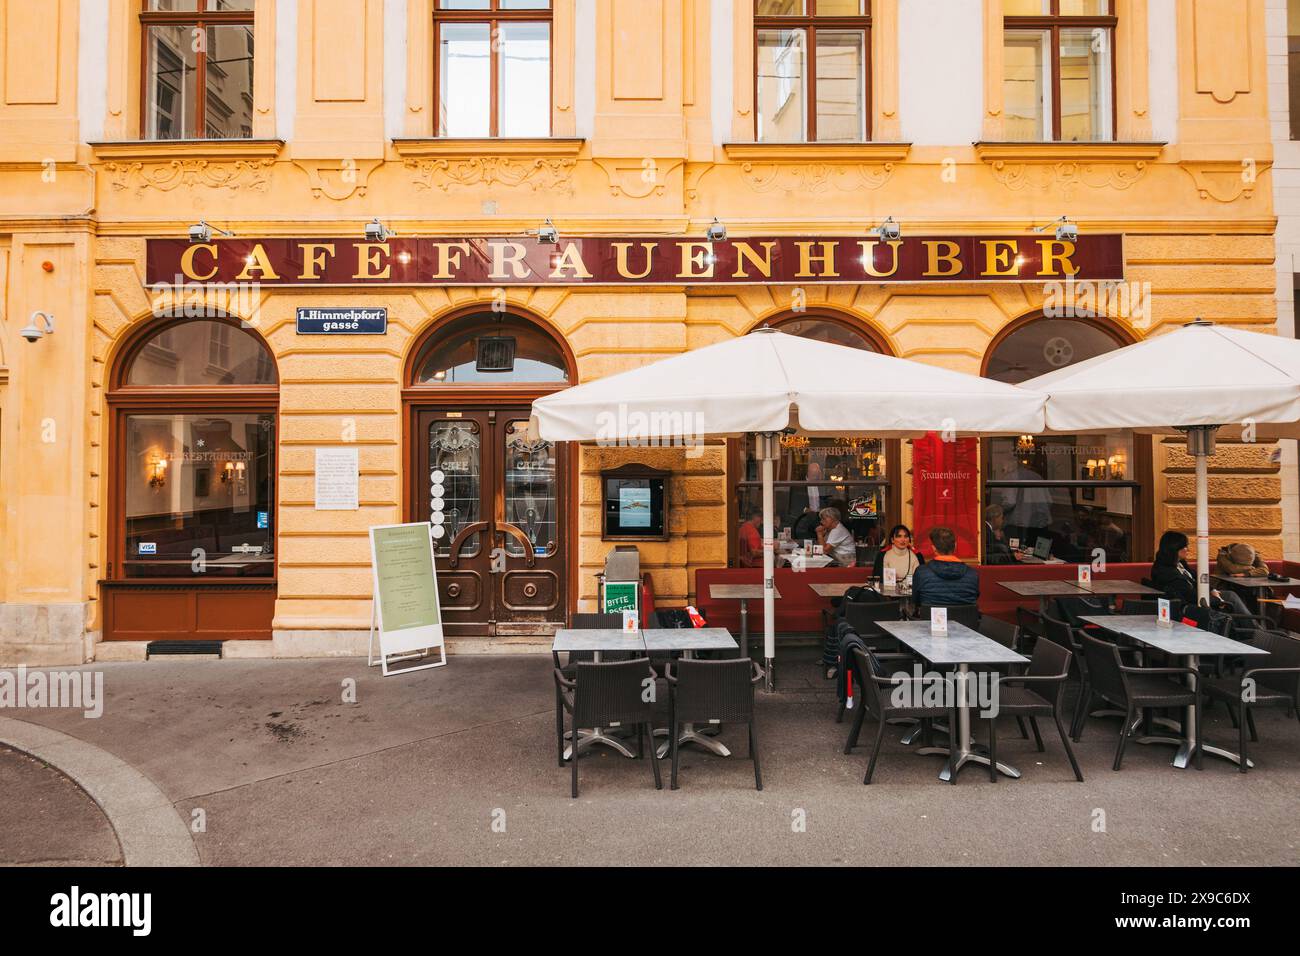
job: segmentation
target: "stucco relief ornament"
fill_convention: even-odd
[[[754,191],[762,193],[776,191],[824,193],[832,189],[848,192],[864,189],[878,189],[891,178],[894,167],[893,162],[875,165],[818,163],[802,164],[758,164],[746,162],[740,166],[746,182]]]
[[[574,160],[540,158],[519,161],[503,157],[472,157],[464,159],[405,159],[404,166],[416,173],[415,186],[422,189],[438,188],[445,192],[453,186],[468,186],[479,185],[514,187],[527,186],[533,191],[561,191],[568,194],[573,193],[572,174],[576,164]]]
[[[126,162],[110,162],[104,167],[115,190],[133,190],[138,198],[149,188],[169,192],[181,186],[190,187],[199,186],[233,192],[242,189],[257,192],[264,192],[269,186],[269,171],[273,164],[271,159],[214,162],[206,159],[176,159],[164,163]]]
[[[1079,188],[1127,190],[1144,177],[1147,167],[1146,161],[1138,161],[1131,164],[1108,164],[1067,162],[1040,164],[1036,163],[1023,163],[1011,164],[1003,159],[992,162],[992,173],[998,182],[1014,192],[1029,188],[1045,191],[1054,188],[1060,189],[1067,199],[1073,198]]]

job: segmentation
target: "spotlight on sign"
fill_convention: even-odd
[[[557,229],[548,217],[544,223],[537,231],[537,237],[539,242],[545,244],[554,244],[558,243],[559,234]]]
[[[898,241],[901,237],[901,228],[898,222],[892,216],[888,216],[881,224],[870,231],[870,234],[874,235],[885,241]]]
[[[727,240],[727,229],[716,216],[706,231],[706,239],[710,242],[722,242]]]
[[[214,230],[224,236],[229,237],[234,237],[234,233],[211,225],[202,220],[190,226],[188,232],[188,238],[191,243],[205,243],[210,241],[212,234]]]
[[[383,242],[397,234],[393,231],[389,230],[377,217],[365,225],[365,239],[369,242]]]
[[[1055,226],[1055,237],[1057,241],[1073,242],[1077,241],[1079,236],[1078,226],[1069,220],[1067,216],[1063,216],[1046,225],[1034,228],[1033,232],[1043,232],[1050,226]]]

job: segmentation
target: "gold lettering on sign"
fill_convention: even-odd
[[[529,277],[531,273],[526,264],[522,261],[526,251],[524,246],[516,242],[490,243],[492,259],[490,278],[495,279],[504,279],[512,277],[516,279],[524,279]],[[506,268],[507,264],[510,268],[511,276],[506,276]]]
[[[681,263],[678,278],[706,278],[713,277],[715,257],[712,252],[712,242],[689,241],[678,244],[681,251]]]
[[[657,244],[652,242],[644,242],[639,244],[645,252],[645,266],[642,272],[633,274],[629,266],[629,250],[633,243],[629,242],[612,242],[616,255],[616,269],[621,277],[631,279],[644,279],[650,274],[653,264],[653,254]]]
[[[750,278],[745,266],[746,260],[765,277],[770,279],[772,275],[772,259],[773,251],[776,245],[776,241],[766,241],[761,243],[764,251],[761,259],[756,251],[748,242],[738,241],[733,244],[737,254],[736,267],[733,278]]]
[[[835,243],[831,241],[799,241],[795,243],[799,251],[799,267],[795,277],[802,278],[837,278],[840,274],[836,271],[835,256]],[[822,271],[818,273],[812,272],[814,262],[820,264]],[[813,255],[812,246],[821,246],[820,254]]]
[[[863,250],[862,265],[869,276],[877,278],[887,278],[896,274],[899,267],[899,249],[902,244],[902,240],[894,240],[884,243],[890,248],[892,255],[892,261],[887,271],[880,271],[875,264],[875,250],[879,244],[879,240],[860,240],[859,244]]]
[[[217,274],[218,268],[216,264],[217,245],[209,243],[189,245],[181,257],[181,268],[183,273],[188,279],[198,281],[207,281]],[[194,260],[196,253],[201,250],[205,250],[212,258],[212,269],[204,275],[196,274]]]
[[[938,277],[942,278],[951,277],[961,272],[962,265],[959,259],[960,246],[955,242],[948,240],[923,240],[927,250],[927,270],[922,274],[926,277]],[[949,268],[941,270],[940,263],[946,263]],[[939,246],[946,247],[946,252],[939,253]]]
[[[985,251],[985,260],[984,275],[988,277],[1013,277],[1017,275],[1019,264],[1017,260],[1019,251],[1018,242],[1011,240],[982,240]]]
[[[566,278],[562,274],[564,269],[572,270],[572,278],[584,278],[589,279],[593,277],[586,267],[581,255],[578,243],[569,243],[562,252],[554,259],[554,263],[550,278],[555,279]]]
[[[1059,240],[1045,240],[1038,240],[1041,250],[1041,263],[1039,277],[1056,276],[1073,276],[1079,272],[1079,267],[1073,263],[1072,258],[1076,251],[1076,243]],[[1058,262],[1062,266],[1058,273],[1056,266]],[[1060,251],[1055,250],[1059,245]]]
[[[236,278],[240,281],[249,281],[255,279],[263,279],[276,280],[280,278],[272,266],[266,250],[261,243],[256,243],[250,253],[246,256],[244,268]],[[255,277],[250,273],[255,270],[261,274]]]
[[[461,256],[469,251],[469,246],[465,241],[449,243],[431,243],[435,251],[436,267],[432,277],[438,279],[453,279],[451,268],[461,268]]]
[[[391,265],[386,263],[378,272],[380,256],[387,257],[390,252],[390,245],[386,242],[381,243],[358,243],[356,247],[357,253],[357,271],[352,278],[361,280],[370,279],[386,279],[390,277]]]
[[[303,243],[299,245],[303,255],[303,267],[299,279],[320,279],[320,270],[324,268],[326,255],[335,256],[336,247],[334,243]]]

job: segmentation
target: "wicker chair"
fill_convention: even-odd
[[[1045,638],[1036,643],[1028,669],[1024,674],[1000,678],[998,689],[998,713],[1017,717],[1018,721],[1028,718],[1034,737],[1037,750],[1043,752],[1044,748],[1036,718],[1040,716],[1053,718],[1076,779],[1081,783],[1084,779],[1061,720],[1060,713],[1064,685],[1070,670],[1073,652]]]
[[[569,626],[573,629],[622,629],[622,614],[586,613],[574,613]],[[567,653],[567,660],[561,661],[559,652],[552,650],[553,666],[562,672],[569,682],[576,678],[576,663],[594,661],[594,651],[572,651]],[[557,757],[559,766],[564,766],[564,701],[560,686],[556,684],[555,711],[557,742]],[[611,662],[631,659],[638,655],[625,651],[601,652],[604,659]]]
[[[892,688],[896,686],[895,678],[881,675],[883,669],[873,654],[859,646],[852,648],[854,672],[859,675],[863,708],[856,717],[844,751],[848,754],[856,743],[864,717],[869,713],[877,723],[877,731],[863,783],[870,784],[877,760],[887,721],[894,718],[914,718],[922,721],[928,735],[930,720],[948,718],[950,727],[957,727],[956,713],[945,707],[901,707],[892,703],[889,692],[882,692],[881,688]],[[951,782],[956,783],[956,774],[952,774]],[[913,677],[898,680],[915,681]]]
[[[757,745],[753,686],[763,679],[764,673],[757,663],[747,659],[705,660],[684,659],[668,665],[666,675],[670,690],[671,789],[678,789],[680,723],[713,724],[743,723],[747,725],[749,756],[753,762],[756,790],[763,790]]]
[[[1058,596],[1055,601],[1059,619],[1064,620],[1071,628],[1082,628],[1087,625],[1080,619],[1085,615],[1111,615],[1115,613],[1106,598],[1092,598],[1080,596]]]
[[[892,601],[862,602],[846,602],[844,620],[848,627],[857,632],[871,648],[893,653],[898,651],[898,642],[878,625],[880,621],[899,621],[903,618],[902,601]]]
[[[1201,696],[1199,671],[1186,667],[1139,668],[1125,665],[1122,661],[1119,647],[1088,634],[1082,634],[1083,655],[1087,663],[1091,692],[1126,712],[1121,726],[1113,767],[1116,772],[1120,769],[1125,748],[1137,712],[1194,705],[1196,726],[1200,727]],[[1192,680],[1191,686],[1168,679],[1174,675],[1189,676]],[[1196,766],[1199,771],[1203,765],[1203,749],[1196,747]]]
[[[1018,605],[1016,611],[1016,620],[1021,646],[1031,648],[1031,642],[1042,638],[1046,635],[1042,616],[1038,611]]]
[[[1241,677],[1226,677],[1206,680],[1203,685],[1207,699],[1221,701],[1227,705],[1239,730],[1240,773],[1247,773],[1247,729],[1251,741],[1259,741],[1252,711],[1258,707],[1282,707],[1294,712],[1300,721],[1300,642],[1277,632],[1256,632],[1255,646],[1269,653],[1268,666],[1248,669]],[[1247,692],[1253,685],[1253,693]]]
[[[981,619],[981,615],[977,605],[973,604],[947,606],[948,618],[949,622],[956,622],[972,629],[977,629]],[[931,606],[922,605],[917,607],[916,620],[930,620]]]
[[[570,761],[572,777],[572,798],[578,797],[578,727],[618,728],[626,725],[635,727],[638,757],[643,759],[645,738],[651,736],[650,754],[656,789],[663,788],[652,735],[652,702],[645,699],[645,681],[658,678],[655,672],[643,659],[618,662],[580,662],[576,664],[576,680],[568,680],[561,669],[555,668],[554,675],[564,709],[570,714],[574,751]]]

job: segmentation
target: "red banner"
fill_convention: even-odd
[[[950,528],[957,536],[957,557],[973,559],[978,557],[981,522],[977,475],[978,463],[978,441],[974,438],[962,438],[952,441],[943,441],[938,434],[932,432],[913,442],[913,460],[912,464],[914,532],[917,547],[927,559],[933,557],[934,550],[928,536],[931,527],[942,526]]]

